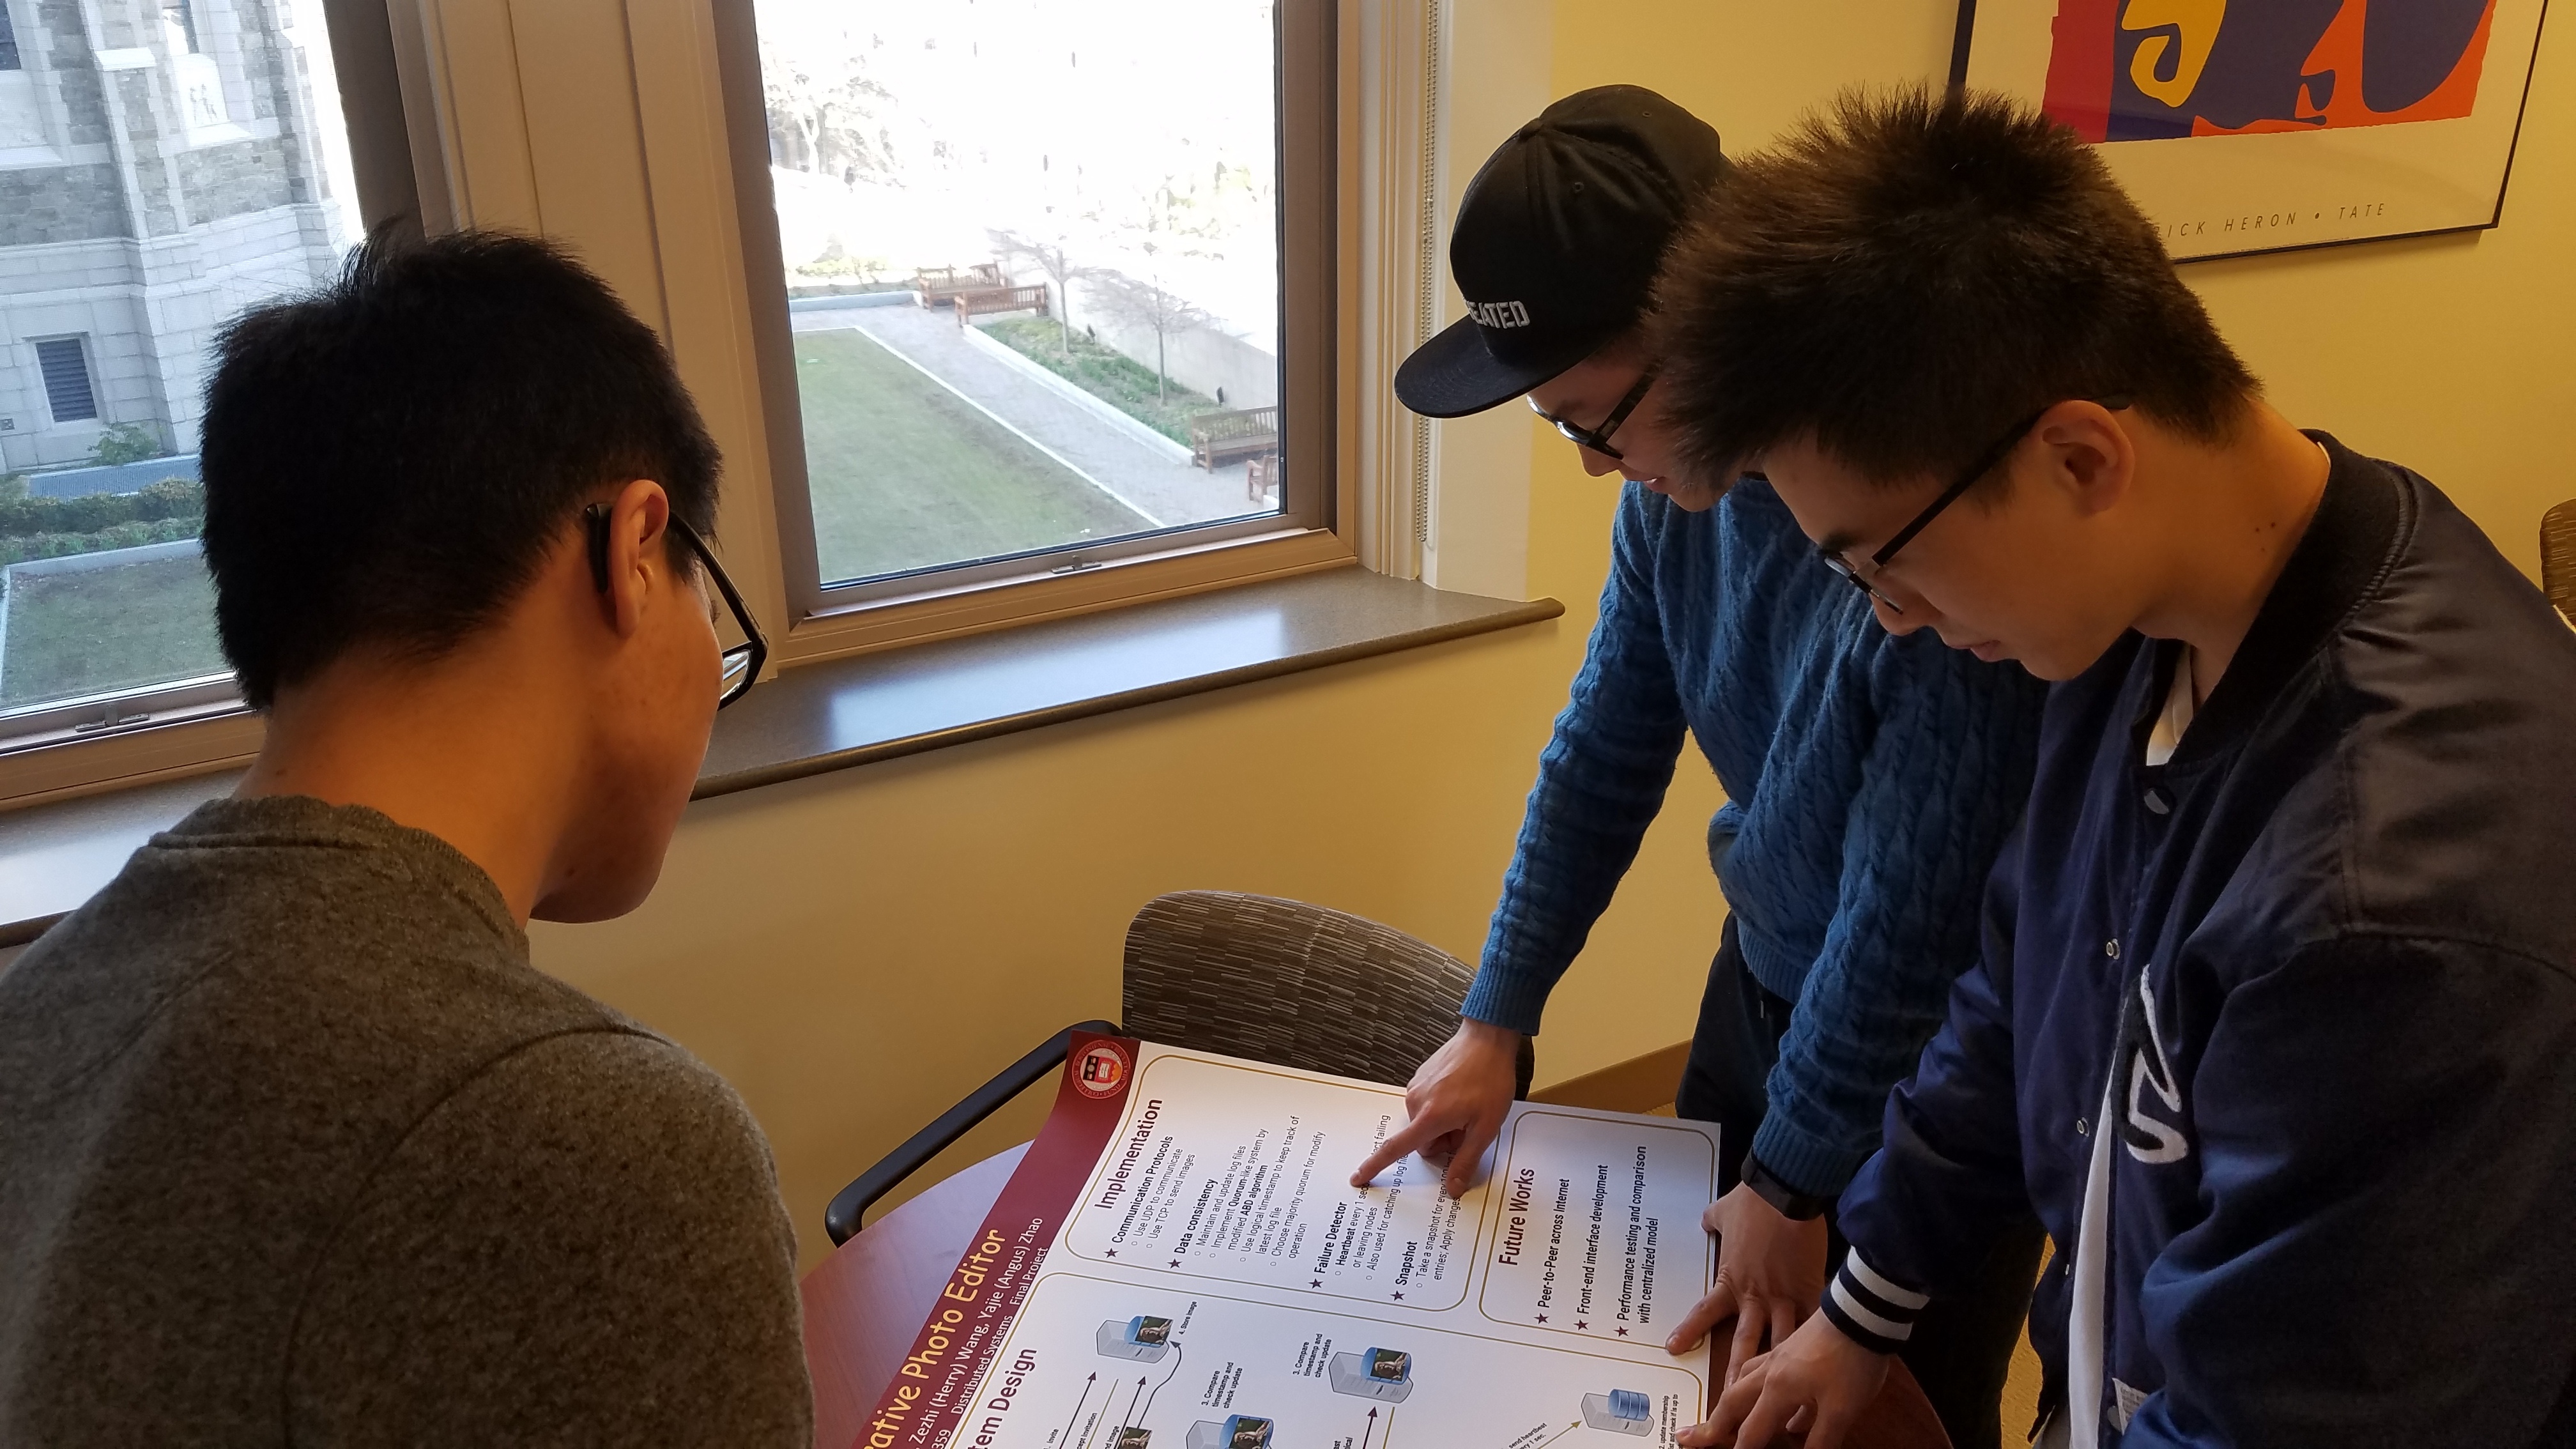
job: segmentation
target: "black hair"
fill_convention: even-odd
[[[2125,396],[2156,421],[2211,443],[2229,438],[2259,387],[2178,276],[2154,229],[2079,136],[2029,107],[1997,96],[1920,87],[1879,94],[1850,92],[1765,152],[1739,158],[1670,255],[1660,282],[1656,338],[1686,459],[1712,476],[1730,476],[1768,447],[1803,436],[1874,482],[1893,485],[1970,466],[2010,423],[2064,399]]]
[[[711,533],[721,459],[660,340],[591,272],[549,241],[485,230],[406,240],[389,226],[352,251],[339,277],[316,291],[248,311],[220,332],[202,427],[203,551],[215,584],[219,640],[255,708],[360,646],[427,660],[445,653],[516,601],[584,505],[605,486],[643,478],[662,484],[675,514],[703,533]],[[673,566],[692,567],[686,544],[670,531]]]

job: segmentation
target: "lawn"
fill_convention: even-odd
[[[856,579],[1131,534],[1151,526],[1145,519],[857,330],[794,334],[820,569],[825,581]]]
[[[92,693],[148,686],[227,670],[214,632],[212,583],[199,556],[189,555],[77,572],[17,577],[7,608],[5,639],[0,639],[0,708],[13,708]]]
[[[978,325],[985,333],[1179,443],[1189,444],[1188,419],[1222,407],[1215,400],[1165,378],[1159,387],[1155,371],[1078,331],[1068,339],[1062,325],[1050,318],[1008,318]]]

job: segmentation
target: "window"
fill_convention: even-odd
[[[84,155],[10,169],[12,191],[43,199],[48,224],[0,232],[0,335],[31,339],[0,371],[0,580],[0,798],[115,775],[116,771],[33,763],[46,746],[96,740],[106,750],[135,729],[239,708],[213,629],[211,588],[195,540],[203,512],[195,450],[205,368],[216,329],[245,308],[330,277],[361,226],[330,40],[319,24],[287,25],[280,6],[240,4],[210,33],[189,3],[161,4],[165,36],[183,64],[98,76],[96,53],[58,47],[42,58],[65,82],[29,92],[50,134],[106,136],[135,166],[97,167]],[[209,45],[239,59],[260,124],[211,135],[156,126],[155,115],[186,114],[191,66],[210,67]],[[136,84],[154,88],[151,106],[131,100]]]
[[[49,411],[56,424],[94,419],[99,415],[82,337],[43,339],[34,344]]]
[[[0,70],[18,71],[22,66],[13,20],[5,0],[0,0]]]
[[[190,0],[166,0],[162,7],[165,36],[172,54],[193,54],[201,52],[196,18]]]
[[[971,589],[1000,588],[1324,526],[1332,467],[1329,322],[1299,330],[1288,319],[1331,316],[1328,177],[1288,158],[1329,151],[1329,7],[1316,0],[752,0],[769,177],[769,204],[744,220],[750,245],[775,244],[776,272],[754,268],[755,301],[786,314],[762,365],[774,447],[790,612],[806,621]]]

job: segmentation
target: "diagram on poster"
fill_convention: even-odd
[[[1706,1364],[1659,1354],[1661,1364],[1517,1343],[1425,1325],[1399,1327],[1356,1315],[1210,1293],[1170,1299],[1116,1279],[1071,1271],[1045,1273],[996,1356],[1011,1393],[983,1397],[952,1443],[1054,1449],[1250,1449],[1399,1449],[1418,1446],[1616,1445],[1597,1431],[1635,1438],[1669,1433],[1698,1419]],[[1129,1355],[1133,1323],[1163,1334],[1160,1359],[1141,1365]],[[1137,1310],[1123,1318],[1099,1319],[1104,1302]],[[1087,1337],[1109,1351],[1082,1352]]]
[[[1349,1171],[1404,1120],[1399,1090],[1114,1038],[1077,1036],[1055,1115],[1012,1179],[855,1446],[882,1449],[1523,1449],[1672,1444],[1679,1430],[1703,1418],[1712,1400],[1707,1347],[1677,1357],[1662,1347],[1670,1325],[1708,1288],[1716,1262],[1699,1216],[1716,1192],[1716,1128],[1702,1124],[1522,1103],[1513,1108],[1473,1190],[1447,1198],[1437,1168],[1411,1157],[1363,1189],[1348,1186]]]

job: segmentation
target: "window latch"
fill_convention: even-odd
[[[112,701],[104,706],[99,719],[74,726],[74,734],[89,734],[109,731],[150,721],[153,716],[147,712],[140,712],[129,715],[121,714],[121,705]]]
[[[1097,561],[1076,557],[1050,570],[1050,575],[1063,576],[1100,568],[1101,564]]]

